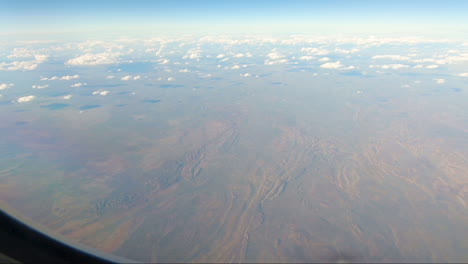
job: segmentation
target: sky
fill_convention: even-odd
[[[92,1],[88,0],[70,1],[1,0],[0,5],[0,34],[40,34],[58,32],[101,31],[115,31],[142,32],[153,29],[170,31],[185,30],[189,32],[214,30],[243,32],[250,31],[275,31],[291,33],[329,32],[333,33],[338,32],[362,33],[423,32],[430,34],[442,33],[455,35],[467,33],[468,18],[465,17],[468,10],[468,1],[352,1],[317,1],[295,0],[282,1],[274,0],[265,1],[241,0],[234,1],[192,0],[153,1],[143,0],[132,1],[112,0]]]

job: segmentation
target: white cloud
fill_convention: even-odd
[[[248,77],[253,76],[249,73],[244,73],[246,74],[240,74],[241,77]]]
[[[178,71],[182,73],[186,73],[190,72],[190,70],[186,68],[187,69],[182,69]]]
[[[324,57],[318,60],[321,62],[326,62],[330,60],[330,58],[326,57]]]
[[[127,81],[132,80],[137,80],[141,78],[141,76],[139,75],[135,76],[127,75],[128,76],[121,77],[121,80]]]
[[[464,73],[457,74],[459,75],[457,76],[464,77],[468,77],[468,72]]]
[[[238,58],[243,58],[245,55],[243,53],[239,53],[234,55],[233,56],[233,57]]]
[[[437,78],[433,80],[438,84],[443,84],[447,81],[444,79]]]
[[[235,65],[230,68],[231,69],[235,70],[240,68],[240,66],[239,65]]]
[[[185,59],[197,59],[201,58],[201,54],[199,53],[202,52],[198,49],[192,49],[187,52],[185,56],[182,57]]]
[[[116,77],[112,75],[108,75],[110,76],[106,76],[106,79],[113,79]]]
[[[37,89],[43,89],[49,87],[49,85],[32,85],[32,88]]]
[[[216,56],[216,58],[221,59],[227,56],[224,54],[220,54]]]
[[[39,64],[38,62],[34,61],[13,61],[15,62],[8,63],[4,62],[0,63],[0,70],[10,71],[23,70],[33,70],[37,68]]]
[[[285,57],[286,56],[276,51],[272,51],[274,52],[271,52],[268,54],[267,55],[268,58],[272,60],[276,60],[281,59]]]
[[[11,54],[6,57],[10,59],[17,58],[30,58],[34,57],[34,53],[36,53],[32,50],[31,50],[24,48],[14,48],[12,54]]]
[[[98,95],[105,96],[111,92],[109,91],[95,91],[91,94],[96,95]]]
[[[47,61],[47,60],[49,57],[48,55],[40,54],[36,54],[35,56],[34,54],[35,61],[39,63],[41,63]]]
[[[434,69],[439,68],[439,65],[431,64],[433,65],[429,65],[424,68],[428,69]]]
[[[72,98],[72,95],[67,95],[63,97],[63,99],[68,100]]]
[[[78,75],[67,75],[65,76],[60,76],[62,77],[54,76],[49,78],[45,77],[44,77],[39,80],[43,81],[60,80],[68,80],[77,79],[81,77]]]
[[[39,64],[40,64],[46,61],[49,57],[48,55],[40,54],[28,54],[27,56],[23,56],[19,55],[17,56],[11,55],[8,57],[18,57],[22,58],[27,57],[34,57],[34,60],[28,61],[21,61],[5,62],[1,62],[0,65],[0,70],[10,71],[23,70],[33,70],[37,68]]]
[[[33,95],[28,95],[30,96],[26,96],[18,98],[17,101],[18,103],[22,103],[31,101],[35,99],[35,96]]]
[[[410,60],[410,58],[405,56],[397,55],[376,55],[371,58],[373,59],[382,59],[399,60],[406,61]]]
[[[69,80],[81,78],[80,77],[79,75],[67,75],[65,76],[60,77],[60,80]]]
[[[301,52],[305,52],[309,54],[310,55],[326,55],[330,53],[328,50],[317,48],[303,48],[302,47]]]
[[[373,68],[390,69],[394,69],[394,70],[406,68],[410,67],[408,65],[400,64],[386,64],[384,65],[371,65],[368,67]]]
[[[284,64],[288,62],[288,60],[286,59],[279,59],[275,60],[267,60],[263,63],[266,65]]]
[[[73,84],[69,87],[77,88],[88,84],[86,83],[76,83],[74,84]]]
[[[164,60],[161,60],[159,64],[163,64],[161,65],[167,64],[171,61],[167,59],[162,59]]]
[[[2,90],[13,87],[15,85],[11,83],[10,84],[6,83],[2,83],[1,85],[0,83],[0,90]]]
[[[356,69],[356,67],[352,65],[351,66],[343,67],[339,69],[346,70],[352,70]]]
[[[174,81],[176,79],[174,77],[170,77],[166,80],[169,81]]]
[[[69,60],[64,64],[69,65],[79,66],[82,65],[94,65],[109,64],[113,64],[118,62],[118,58],[120,54],[120,53],[103,52],[103,53],[92,54],[90,53],[80,56]]]
[[[335,50],[336,53],[349,54],[359,52],[360,50],[356,48],[350,49],[352,50],[348,50],[337,48]]]
[[[208,78],[212,77],[212,74],[199,74],[199,77],[202,78]]]
[[[327,63],[320,65],[321,68],[332,69],[337,69],[345,66],[339,61],[333,63],[332,62],[328,63]]]
[[[306,60],[306,61],[310,60],[314,60],[316,58],[312,56],[300,56],[299,59],[302,60]]]

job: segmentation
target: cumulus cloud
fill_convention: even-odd
[[[5,62],[1,62],[0,65],[0,70],[9,71],[24,70],[33,70],[37,68],[39,64],[43,63],[47,60],[49,56],[41,54],[37,54],[33,56],[35,60],[27,61],[21,61]]]
[[[384,65],[371,65],[368,67],[373,68],[390,69],[394,69],[394,70],[406,68],[410,67],[408,65],[400,64],[386,64]]]
[[[110,76],[106,76],[106,79],[113,79],[116,77],[112,75],[108,75]]]
[[[184,57],[183,55],[183,59],[197,59],[201,58],[201,53],[200,55],[201,51],[198,49],[192,49],[188,51]]]
[[[275,60],[267,60],[263,63],[266,65],[284,64],[288,62],[288,60],[286,59],[279,59]]]
[[[428,69],[434,69],[439,68],[439,65],[433,64],[431,65],[429,65],[424,68]]]
[[[96,95],[98,95],[105,96],[111,92],[109,91],[95,91],[91,94]]]
[[[330,58],[326,57],[324,57],[318,60],[321,62],[326,62],[330,60]]]
[[[54,76],[49,78],[45,77],[44,77],[39,80],[44,81],[61,80],[71,80],[80,78],[80,76],[78,75],[64,75],[66,76],[57,77],[59,76]]]
[[[8,63],[4,62],[0,63],[0,70],[14,71],[17,70],[33,70],[37,68],[39,64],[33,61],[16,61],[14,62]]]
[[[167,59],[163,59],[161,60],[160,60],[159,64],[163,64],[161,65],[167,64],[171,61]]]
[[[212,77],[212,74],[199,74],[200,79],[201,78],[206,78],[204,79]]]
[[[274,51],[271,52],[267,54],[267,57],[271,60],[276,60],[281,59],[285,57],[286,56],[282,54],[274,50]]]
[[[306,60],[306,61],[310,60],[314,60],[315,58],[315,57],[307,55],[308,56],[300,56],[299,59],[302,60]]]
[[[238,58],[243,58],[245,55],[243,53],[239,53],[234,55],[233,56],[233,57]]]
[[[344,67],[344,65],[339,61],[335,62],[326,63],[319,66],[322,68],[331,69],[336,69]]]
[[[382,59],[397,60],[406,61],[410,60],[410,58],[406,56],[396,55],[376,55],[371,58],[373,59]]]
[[[47,61],[47,60],[49,57],[49,55],[40,54],[36,54],[35,56],[34,54],[35,61],[39,63],[41,63]]]
[[[171,77],[167,78],[167,81],[173,81],[176,79],[174,77]]]
[[[6,57],[10,59],[19,58],[30,58],[34,57],[35,52],[32,50],[25,48],[14,48],[11,54]]]
[[[33,95],[28,95],[30,96],[26,96],[18,98],[17,101],[19,103],[29,102],[35,99],[35,96]]]
[[[301,48],[301,52],[305,52],[310,55],[326,55],[330,53],[329,51],[324,49],[318,48],[307,48],[303,47],[305,48]]]
[[[241,77],[248,77],[253,76],[249,73],[243,73],[245,74],[240,74]]]
[[[227,56],[224,54],[220,54],[216,56],[216,58],[221,59]]]
[[[73,84],[69,87],[77,88],[88,84],[86,83],[76,83],[74,84]]]
[[[356,69],[356,67],[352,65],[350,66],[339,68],[342,70],[352,70]]]
[[[190,70],[186,68],[187,69],[183,69],[179,70],[179,72],[184,73],[190,72]]]
[[[68,100],[72,98],[72,95],[65,95],[63,98],[63,99]]]
[[[0,90],[2,90],[13,87],[14,85],[15,84],[9,83],[10,84],[6,83],[1,83],[0,86]]]
[[[32,85],[32,88],[37,89],[43,89],[49,87],[49,85]]]
[[[81,78],[80,77],[79,75],[67,75],[65,76],[60,77],[60,80],[69,80]]]
[[[121,77],[121,80],[127,81],[132,80],[137,80],[141,78],[141,76],[139,75],[135,76],[127,75],[128,76]]]
[[[348,54],[355,53],[360,51],[360,49],[354,48],[349,50],[338,48],[336,48],[335,51],[337,53]]]
[[[457,74],[459,75],[457,76],[464,77],[468,77],[468,72],[464,73]]]
[[[230,69],[237,70],[235,69],[240,69],[240,66],[239,65],[235,65],[230,68]]]
[[[438,84],[443,84],[447,81],[445,79],[437,78],[433,80]]]
[[[80,56],[69,60],[64,64],[68,65],[77,66],[94,65],[111,64],[117,63],[119,58],[120,53],[103,52],[103,53],[92,54],[90,53]]]

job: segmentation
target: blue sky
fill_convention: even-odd
[[[224,25],[248,27],[253,26],[284,25],[316,28],[321,27],[335,27],[337,31],[342,27],[351,27],[360,29],[369,28],[371,32],[378,28],[395,30],[413,28],[418,31],[422,28],[456,28],[465,32],[467,25],[468,1],[315,1],[296,0],[280,1],[275,0],[263,1],[246,0],[228,1],[218,1],[208,0],[200,1],[190,0],[154,1],[111,1],[107,0],[97,1],[84,0],[76,1],[59,1],[12,0],[0,2],[0,33],[64,31],[99,29],[145,28],[161,26],[166,27],[203,26],[204,28]]]

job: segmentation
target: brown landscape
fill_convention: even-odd
[[[63,110],[47,117],[40,112],[0,113],[2,132],[2,156],[0,178],[0,198],[25,215],[55,232],[91,247],[131,259],[147,262],[330,262],[462,262],[467,260],[468,129],[465,109],[462,103],[447,107],[442,103],[434,103],[430,97],[398,98],[383,102],[370,95],[363,100],[351,95],[329,107],[320,106],[322,101],[332,97],[332,92],[321,90],[322,99],[312,96],[282,95],[259,89],[229,102],[229,96],[212,95],[197,100],[197,108],[188,103],[177,106],[160,106],[169,115],[161,115],[155,110],[145,112],[135,108],[132,114],[122,114],[118,108],[108,106],[78,115],[75,110]],[[18,120],[25,121],[27,125],[17,125]]]

